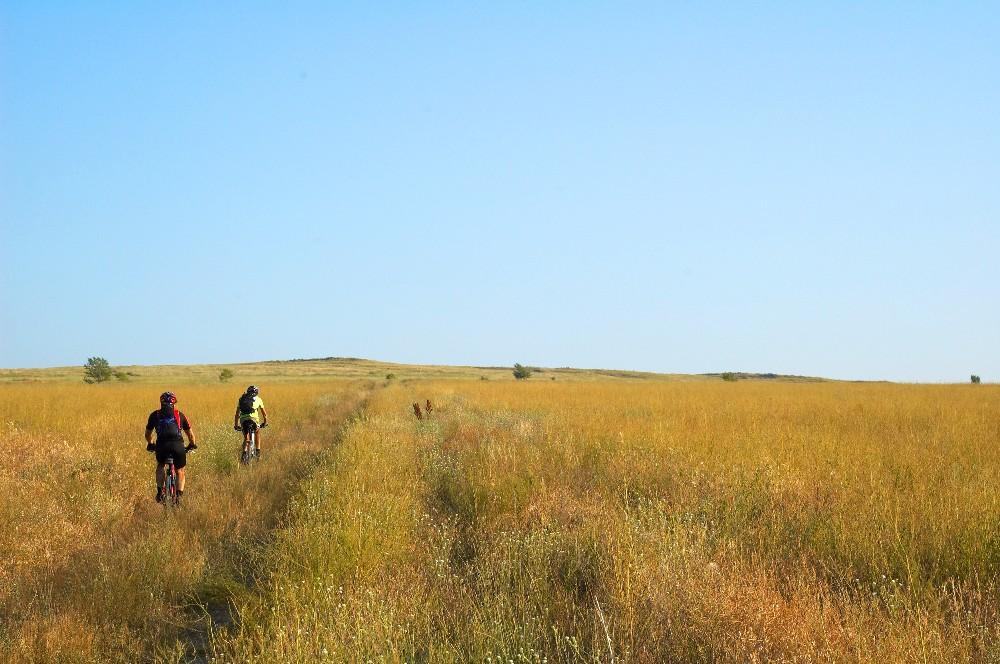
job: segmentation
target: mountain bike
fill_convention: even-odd
[[[259,458],[259,450],[257,446],[257,433],[258,429],[266,427],[266,424],[258,424],[251,421],[251,429],[249,435],[249,441],[245,441],[241,452],[240,461],[241,465],[249,465],[254,460]],[[242,427],[236,427],[236,429],[242,431]]]
[[[173,455],[168,455],[164,461],[165,478],[163,487],[162,502],[169,505],[174,506],[178,505],[180,497],[179,488],[179,480],[178,473]],[[189,445],[185,448],[185,454],[192,454],[197,447]]]

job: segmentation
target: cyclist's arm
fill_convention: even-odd
[[[152,437],[153,429],[148,429],[148,427],[145,431],[145,439],[147,443],[148,444],[153,442]]]
[[[195,432],[194,434],[193,428],[186,416],[181,412],[180,419],[181,429],[186,436],[192,448],[196,447]]]
[[[267,415],[266,411],[263,406],[260,406],[259,409],[262,415],[262,425],[267,423]]]
[[[239,426],[240,420],[240,415],[239,406],[237,406],[234,417],[234,426]]]

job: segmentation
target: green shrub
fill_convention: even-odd
[[[90,357],[84,367],[84,382],[90,384],[103,382],[111,379],[115,375],[109,363],[105,358],[99,357]]]
[[[721,374],[722,381],[733,382],[738,381],[738,376],[732,372],[725,372]]]
[[[220,371],[219,378],[220,382],[226,382],[231,379],[234,375],[233,371],[228,368],[225,368]]]
[[[532,369],[528,367],[523,366],[516,362],[513,369],[513,376],[518,380],[524,380],[530,378],[532,373]]]

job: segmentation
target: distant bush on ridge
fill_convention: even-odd
[[[112,369],[109,362],[103,357],[90,357],[84,367],[84,382],[90,384],[104,382],[111,379],[115,374]]]

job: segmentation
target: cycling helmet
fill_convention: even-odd
[[[172,405],[177,403],[177,398],[174,393],[168,391],[161,394],[160,399],[160,403],[165,405],[168,404]]]
[[[254,385],[252,385],[247,388],[246,393],[252,396],[257,396],[259,393],[259,389]]]

